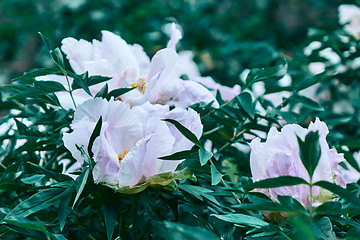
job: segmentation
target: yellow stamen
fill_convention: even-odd
[[[136,87],[138,90],[139,91],[143,94],[144,94],[146,87],[146,80],[147,79],[143,78],[140,77],[137,81],[137,82],[129,86],[132,87]]]
[[[121,162],[125,156],[128,152],[129,151],[125,150],[122,155],[121,152],[119,155],[118,153],[118,158],[120,165],[121,163]]]

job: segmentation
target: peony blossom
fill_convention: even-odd
[[[228,101],[230,100],[240,93],[241,90],[239,85],[236,85],[233,87],[224,86],[216,82],[210,77],[202,77],[199,70],[197,64],[193,60],[193,53],[190,51],[180,51],[179,54],[179,63],[176,67],[176,71],[178,76],[186,75],[189,79],[198,83],[204,86],[210,90],[215,97],[217,90],[219,91],[221,96],[222,96],[223,100]]]
[[[340,5],[338,10],[339,12],[339,23],[344,26],[345,30],[356,37],[359,37],[360,31],[360,8],[355,5],[349,4],[343,4],[341,5]]]
[[[346,183],[356,182],[359,181],[360,177],[360,173],[347,162],[346,161],[342,163],[344,163],[346,167],[346,169],[341,166],[339,166],[341,174],[343,178]],[[360,166],[360,151],[353,153],[353,156],[358,165]]]
[[[270,129],[266,142],[260,142],[259,138],[253,139],[250,144],[251,149],[250,160],[251,171],[254,181],[288,175],[302,178],[309,182],[310,178],[299,156],[299,147],[296,136],[303,140],[310,131],[318,131],[319,135],[319,142],[321,150],[321,156],[313,175],[312,182],[325,181],[333,182],[345,186],[338,172],[338,163],[344,160],[343,156],[337,153],[335,149],[330,149],[326,140],[328,129],[325,123],[320,121],[317,117],[314,123],[312,122],[307,129],[295,124],[290,124],[283,127],[280,132],[274,127]],[[332,198],[331,193],[318,187],[312,187],[313,200],[310,200],[310,188],[306,185],[297,185],[291,186],[260,190],[269,196],[272,200],[276,201],[278,195],[288,195],[293,197],[299,201],[306,209],[311,203],[316,206],[323,202]]]
[[[188,150],[194,145],[187,139],[171,124],[161,120],[165,118],[175,119],[186,127],[198,137],[202,135],[202,127],[199,115],[191,109],[188,110],[176,108],[169,112],[169,106],[155,105],[146,102],[145,104],[131,108],[128,104],[118,101],[97,98],[86,101],[75,109],[74,119],[71,125],[73,132],[65,134],[63,138],[65,147],[70,151],[76,160],[82,163],[83,159],[76,145],[81,146],[87,151],[89,139],[101,115],[102,123],[100,135],[94,141],[92,149],[95,165],[93,171],[93,176],[96,183],[104,183],[121,187],[127,186],[131,187],[146,182],[146,179],[157,174],[168,172],[174,172],[181,160],[177,161],[170,161],[160,160],[159,157],[169,155],[182,150]]]
[[[198,102],[214,102],[214,107],[218,106],[216,99],[207,88],[195,82],[190,84],[181,79],[175,69],[180,64],[178,60],[179,56],[174,48],[181,37],[181,33],[173,23],[171,37],[167,47],[158,51],[151,60],[146,54],[141,46],[137,44],[132,45],[128,44],[119,36],[107,31],[102,31],[102,37],[101,41],[95,40],[91,43],[82,39],[66,38],[62,41],[62,49],[75,73],[80,74],[88,72],[89,76],[99,75],[113,78],[108,81],[109,91],[120,88],[135,87],[135,89],[121,96],[121,100],[127,102],[133,106],[140,105],[148,101],[155,104],[167,104],[170,102],[176,106],[184,106],[186,101],[186,107]],[[69,94],[65,92],[56,93],[62,106],[67,109],[74,107]],[[63,84],[68,90],[67,81],[64,76],[52,75],[37,77],[36,80],[48,80],[57,81]],[[80,104],[91,98],[81,89],[73,91],[73,94],[76,104]],[[89,88],[93,95],[97,93],[103,87],[105,83],[101,83]],[[184,89],[188,91],[191,94],[184,94]],[[71,78],[67,79],[72,82]],[[194,86],[189,88],[189,85]]]

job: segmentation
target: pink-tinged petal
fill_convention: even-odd
[[[64,145],[71,153],[74,158],[82,164],[83,162],[83,157],[82,157],[80,152],[76,147],[77,144],[79,147],[84,146],[84,149],[87,151],[89,140],[94,128],[95,128],[96,123],[92,122],[90,122],[85,118],[81,120],[83,121],[79,121],[77,125],[73,129],[75,130],[71,133],[64,133],[63,135],[63,139]]]
[[[171,163],[173,161],[166,161],[157,159],[163,156],[169,155],[172,153],[174,142],[175,144],[175,139],[172,135],[168,127],[164,121],[159,121],[158,119],[156,128],[154,132],[149,140],[146,145],[146,151],[142,165],[143,176],[147,178],[154,175],[161,173],[175,170],[177,166],[181,161],[175,161]]]
[[[66,38],[62,40],[62,45],[61,50],[67,55],[67,59],[68,59],[71,66],[76,73],[81,74],[87,71],[84,65],[85,62],[88,61],[92,60],[94,51],[93,47],[91,43],[83,39],[77,40],[73,38]]]
[[[177,28],[175,23],[172,23],[171,26],[171,36],[169,41],[167,45],[167,48],[171,48],[175,50],[176,46],[176,45],[178,42],[182,37],[181,31]]]
[[[132,51],[127,43],[120,37],[108,31],[102,31],[102,40],[100,48],[101,48],[101,57],[107,60],[114,72],[115,73],[110,74],[113,76],[116,72],[120,77],[127,71],[131,71],[131,74],[128,73],[125,79],[128,84],[134,83],[136,81],[139,74],[139,67],[136,59]]]
[[[197,138],[201,137],[203,130],[203,126],[202,126],[199,114],[192,109],[187,109],[187,110],[179,108],[175,108],[164,116],[164,118],[173,119],[180,123],[193,133],[194,133]],[[181,151],[190,149],[194,144],[181,134],[177,128],[171,123],[167,123],[172,135],[175,137],[175,143],[173,147],[173,153]]]
[[[169,48],[165,48],[158,51],[151,60],[149,72],[147,78],[149,82],[148,88],[152,89],[157,88],[161,89],[161,86],[167,83],[171,85],[171,81],[174,75],[174,70],[178,60],[178,56],[174,49]],[[155,89],[156,93],[160,91],[160,90]]]
[[[146,150],[146,143],[150,140],[151,134],[137,142],[135,146],[127,153],[125,157],[122,161],[119,167],[118,176],[117,174],[118,179],[117,179],[119,187],[123,187],[127,186],[132,187],[137,184],[145,180],[141,171],[142,167],[141,165],[145,156]]]
[[[200,72],[197,65],[193,60],[193,56],[194,58],[192,51],[182,51],[178,53],[179,57],[178,63],[176,67],[176,75],[179,76],[186,75],[188,79],[193,79],[201,76]]]
[[[272,177],[285,176],[287,175],[300,177],[309,182],[310,178],[300,158],[297,137],[304,140],[306,135],[311,131],[319,131],[319,142],[321,150],[321,154],[319,162],[314,172],[312,180],[314,182],[322,180],[336,183],[345,186],[339,172],[338,163],[343,160],[343,156],[337,153],[334,149],[330,149],[326,141],[326,136],[328,132],[326,124],[317,119],[314,123],[311,123],[307,129],[295,124],[285,125],[279,133],[274,126],[270,129],[266,142],[261,143],[259,138],[254,138],[250,144],[251,149],[250,160],[250,165],[252,174],[255,181]],[[264,192],[270,196],[272,200],[276,201],[279,195],[287,195],[292,196],[299,201],[306,207],[310,205],[309,198],[309,187],[304,185],[294,186],[275,188]],[[331,199],[331,194],[324,190],[317,187],[313,187],[313,201],[312,205],[316,206],[327,200]]]
[[[203,102],[207,104],[211,102],[213,102],[212,106],[218,109],[219,105],[213,94],[206,88],[200,84],[194,81],[188,80],[187,81],[179,79],[180,84],[181,86],[181,90],[178,98],[171,99],[173,100],[168,103],[175,105],[176,107],[185,108],[197,103]]]
[[[117,183],[117,176],[119,169],[119,165],[120,165],[118,157],[118,152],[115,152],[115,150],[112,146],[111,142],[106,138],[105,133],[106,130],[101,132],[100,136],[96,138],[93,144],[92,152],[94,153],[94,159],[96,163],[93,170],[93,178],[96,183],[102,182],[114,185]]]
[[[130,49],[136,60],[138,65],[139,71],[139,76],[145,78],[147,75],[149,71],[150,65],[150,59],[145,52],[142,46],[138,44],[132,44],[134,45],[129,45]]]
[[[215,97],[216,95],[217,90],[219,91],[221,96],[224,101],[228,101],[232,99],[237,95],[241,93],[240,92],[241,90],[239,85],[236,85],[233,87],[224,86],[220,84],[215,82],[211,77],[198,77],[193,79],[193,80],[199,82],[207,88],[212,92]]]

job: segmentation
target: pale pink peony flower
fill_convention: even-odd
[[[197,64],[193,60],[193,53],[190,51],[180,51],[179,54],[179,63],[176,67],[176,71],[179,76],[185,75],[192,81],[199,83],[204,86],[211,91],[214,96],[216,96],[217,89],[221,95],[223,100],[228,101],[230,100],[240,93],[241,90],[239,84],[232,87],[225,86],[220,84],[216,82],[210,77],[202,77],[199,70]]]
[[[304,178],[308,183],[310,180],[309,176],[301,160],[299,154],[299,147],[296,136],[303,140],[310,131],[319,131],[319,142],[321,150],[321,156],[313,175],[312,182],[314,183],[322,180],[336,183],[345,186],[338,172],[338,163],[344,160],[343,156],[337,153],[335,149],[330,149],[327,143],[326,138],[328,131],[326,124],[317,118],[315,122],[310,124],[307,130],[296,124],[285,125],[279,133],[274,126],[269,130],[267,141],[262,143],[259,138],[253,139],[250,144],[251,149],[250,160],[251,171],[254,181],[281,176],[289,175]],[[309,186],[305,185],[297,185],[291,186],[260,190],[269,196],[272,200],[276,201],[278,195],[288,195],[293,197],[299,201],[306,209],[311,203],[309,198],[310,190]],[[314,206],[331,199],[331,193],[318,187],[312,187],[313,197],[312,202]]]
[[[346,169],[341,166],[339,166],[341,174],[346,184],[347,183],[355,182],[359,181],[360,177],[360,173],[347,162],[345,160],[344,164],[346,165],[347,169]],[[360,166],[360,151],[353,153],[353,156],[358,165]]]
[[[343,4],[338,7],[339,14],[339,23],[343,25],[344,25],[345,30],[356,37],[359,37],[360,31],[360,8],[355,5],[349,4]]]
[[[132,187],[146,181],[146,179],[157,174],[168,172],[173,172],[181,161],[171,161],[159,160],[158,158],[164,156],[183,150],[188,150],[194,145],[187,139],[171,124],[161,120],[165,118],[175,119],[186,127],[198,137],[202,135],[202,127],[199,115],[191,109],[188,110],[176,108],[169,112],[169,106],[155,105],[146,102],[145,104],[131,108],[128,104],[118,101],[97,98],[87,101],[76,108],[74,118],[71,127],[74,132],[65,134],[63,138],[65,147],[70,151],[75,159],[82,164],[83,160],[75,145],[82,146],[87,151],[89,139],[100,116],[102,116],[102,124],[100,136],[95,139],[92,150],[96,164],[93,170],[93,175],[95,182],[104,183],[121,187],[127,186]]]
[[[215,98],[207,88],[197,83],[191,85],[195,88],[187,89],[188,84],[183,81],[175,70],[179,57],[174,48],[181,37],[181,33],[173,23],[171,37],[167,47],[158,51],[154,56],[151,61],[141,46],[136,44],[132,45],[127,44],[122,38],[108,31],[102,31],[102,41],[95,40],[91,43],[82,39],[78,40],[71,38],[65,38],[62,42],[62,50],[66,55],[71,66],[77,74],[82,74],[88,72],[90,76],[100,75],[113,78],[107,82],[109,86],[109,91],[120,88],[133,87],[137,88],[119,97],[124,101],[133,106],[140,105],[147,101],[152,103],[167,104],[171,101],[173,105],[178,106],[188,106],[200,102],[208,103],[214,101],[214,107],[218,106]],[[64,92],[56,93],[62,106],[67,109],[75,108],[68,93]],[[80,104],[91,98],[81,89],[73,91],[73,94],[76,104]],[[50,75],[35,78],[38,80],[49,80],[61,82],[68,89],[68,85],[64,76]],[[89,88],[94,96],[106,83],[100,83]],[[189,94],[184,94],[184,88],[189,90],[191,98],[188,98]],[[71,77],[68,81],[72,82]]]

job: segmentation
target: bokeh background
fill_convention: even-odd
[[[290,58],[295,55],[294,51],[307,40],[309,29],[315,28],[330,31],[338,27],[337,6],[342,3],[351,3],[355,1],[325,0],[290,0],[286,1],[278,0],[249,0],[245,1],[227,0],[153,0],[149,1],[133,0],[39,0],[35,1],[21,0],[0,0],[0,82],[5,83],[31,69],[41,67],[47,67],[53,64],[44,48],[38,32],[42,33],[50,39],[54,46],[60,46],[63,38],[70,36],[90,40],[101,37],[100,31],[106,29],[119,34],[129,43],[138,43],[142,45],[147,53],[151,56],[160,48],[164,47],[168,39],[164,32],[164,25],[175,20],[183,29],[183,38],[178,49],[192,50],[203,74],[210,75],[218,81],[229,86],[239,82],[239,75],[244,68],[265,67],[270,65],[280,57]]]

